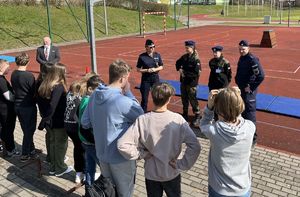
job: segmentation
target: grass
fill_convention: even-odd
[[[33,46],[41,44],[42,37],[48,34],[47,14],[45,6],[26,6],[22,5],[16,6],[0,4],[0,50]],[[50,11],[52,24],[53,42],[58,43],[86,39],[77,24],[68,7],[57,8],[51,7]],[[248,6],[246,16],[244,6],[229,6],[229,16],[224,17],[220,15],[223,5],[190,5],[190,15],[201,14],[205,14],[209,17],[245,20],[263,20],[263,15],[270,15],[270,8],[265,5],[263,9],[257,6]],[[107,7],[108,21],[108,36],[114,36],[134,33],[139,34],[140,29],[138,19],[138,12],[130,10],[115,8],[111,7]],[[95,30],[96,38],[102,38],[106,37],[103,15],[103,7],[99,6],[95,6],[94,16],[95,20]],[[146,32],[157,31],[162,31],[162,16],[147,15],[145,19],[146,21]],[[83,30],[86,35],[85,14],[85,8],[77,6],[72,8]],[[167,28],[174,28],[173,14],[174,7],[170,5],[166,24]],[[186,5],[176,6],[176,15],[187,16],[188,9]],[[300,20],[300,8],[291,8],[291,20],[297,21]],[[275,10],[272,11],[272,20],[279,20],[279,13]],[[287,21],[287,16],[288,10],[284,9],[282,20]],[[178,22],[177,27],[184,26]],[[236,24],[240,24],[238,21]]]
[[[0,50],[33,46],[41,44],[42,37],[48,34],[48,30],[47,15],[45,7],[41,6],[26,6],[22,5],[18,6],[6,5],[1,4],[0,7]],[[52,6],[50,10],[51,15],[53,39],[55,43],[86,39],[78,26],[69,9],[65,7],[58,9]],[[108,30],[109,36],[113,36],[134,33],[139,33],[138,12],[130,10],[115,8],[111,7],[107,7],[108,23]],[[103,15],[103,7],[99,6],[94,6],[95,30],[96,38],[101,38],[106,37]],[[158,16],[146,15],[147,27],[146,25],[147,31],[163,31],[162,26],[162,16]],[[72,7],[73,10],[84,32],[86,33],[85,16],[85,12],[84,7]],[[174,27],[174,22],[171,18],[167,18],[166,24],[168,29]]]
[[[280,12],[273,8],[271,13],[270,7],[269,5],[259,6],[255,5],[251,6],[247,6],[246,13],[245,10],[245,6],[241,5],[240,6],[234,5],[235,6],[230,5],[228,8],[228,13],[229,15],[225,17],[220,14],[223,8],[224,8],[223,5],[191,5],[190,8],[190,15],[201,14],[205,14],[210,16],[208,17],[219,18],[239,19],[242,20],[262,20],[263,16],[267,15],[271,15],[272,16],[272,20],[280,20]],[[296,21],[300,20],[300,7],[292,7],[291,9],[290,16],[290,20],[292,20]],[[188,13],[188,9],[186,5],[182,5],[181,8],[181,15],[186,17]],[[282,20],[288,20],[288,9],[286,6],[283,10],[282,15]],[[174,12],[174,7],[170,5],[169,10],[169,14],[173,16]],[[180,11],[180,6],[176,6],[176,14],[179,15]]]
[[[223,6],[219,5],[190,5],[190,15],[199,14],[208,14],[206,15],[220,14],[222,9],[223,9]],[[180,15],[187,16],[188,14],[188,7],[187,5],[183,5],[181,6],[177,5],[176,8],[176,15]],[[169,6],[169,15],[173,16],[174,14],[174,6]]]

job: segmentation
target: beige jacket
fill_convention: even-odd
[[[191,168],[196,161],[200,153],[200,144],[191,128],[181,115],[167,110],[164,112],[150,112],[140,116],[118,141],[118,148],[121,154],[127,159],[132,160],[144,158],[145,160],[145,178],[150,180],[159,181],[168,181],[173,179],[178,176],[181,170],[187,170]],[[169,163],[172,159],[177,159],[177,169],[172,168]],[[186,149],[181,159],[178,158],[182,150],[182,144],[186,143]]]

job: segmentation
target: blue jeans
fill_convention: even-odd
[[[167,196],[168,197],[181,197],[181,175],[179,174],[178,176],[173,179],[172,180],[163,182],[150,180],[146,179],[145,183],[146,183],[147,196],[150,197],[161,197],[163,196],[163,192],[164,190]]]
[[[136,167],[136,162],[134,161],[127,161],[120,163],[116,164],[112,164],[103,162],[100,161],[100,167],[102,175],[106,178],[110,178],[115,186],[116,184],[116,188],[118,195],[118,197],[129,197],[133,196],[133,192],[135,179]]]
[[[100,164],[97,158],[96,154],[96,150],[94,145],[89,145],[82,143],[82,145],[85,151],[85,168],[86,182],[85,180],[86,185],[92,185],[93,181],[94,183],[96,169],[96,165],[97,163],[100,167]]]
[[[209,193],[209,197],[231,197],[229,196],[219,194],[215,191],[213,189],[210,185],[208,189]],[[251,189],[249,189],[248,192],[247,191],[244,195],[236,196],[234,197],[250,197],[251,195]]]

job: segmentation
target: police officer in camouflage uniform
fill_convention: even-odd
[[[197,51],[195,47],[195,42],[191,40],[187,40],[189,41],[185,41],[185,45],[186,53],[182,56],[176,61],[176,70],[180,72],[180,80],[181,84],[180,86],[182,103],[183,105],[183,116],[187,121],[188,119],[188,112],[189,102],[191,103],[192,109],[195,116],[193,121],[192,123],[194,127],[198,126],[200,118],[200,111],[198,101],[196,97],[197,93],[197,88],[198,82],[200,75],[201,69],[201,65],[199,57]]]
[[[245,110],[242,114],[243,118],[250,120],[254,123],[256,123],[256,99],[257,89],[264,79],[264,71],[260,63],[258,58],[251,53],[250,52],[249,43],[245,40],[241,40],[239,43],[239,47],[240,57],[238,62],[237,71],[235,78],[236,83],[241,91],[241,95],[245,103]],[[255,145],[257,140],[257,134],[255,133],[253,140],[253,145]]]
[[[159,82],[159,71],[163,69],[163,62],[161,56],[158,52],[155,52],[155,46],[153,41],[149,39],[147,39],[145,43],[145,46],[146,52],[140,54],[137,63],[137,71],[141,73],[142,73],[141,83],[140,90],[142,98],[141,105],[145,113],[147,112],[147,108],[149,92],[151,88],[155,83]]]
[[[221,46],[215,46],[211,48],[214,56],[209,62],[210,72],[208,86],[210,91],[213,89],[218,89],[227,87],[231,81],[232,75],[232,74],[229,61],[223,57],[222,50],[223,52],[223,47]]]

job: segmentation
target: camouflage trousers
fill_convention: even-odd
[[[200,110],[197,98],[196,99],[197,92],[197,88],[196,86],[192,86],[181,84],[180,88],[181,92],[181,96],[183,108],[183,114],[188,114],[188,111],[189,103],[191,104],[192,108],[194,114],[200,114]]]

